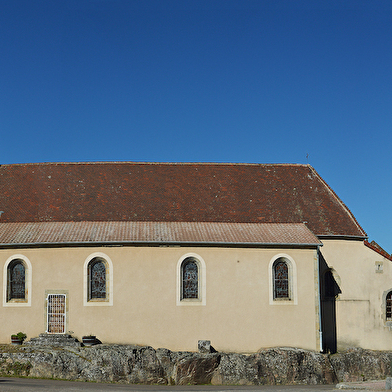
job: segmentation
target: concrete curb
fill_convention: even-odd
[[[335,387],[336,389],[349,390],[363,390],[378,391],[382,390],[386,391],[386,381],[384,380],[370,380],[372,381],[354,382],[346,382],[338,383]]]

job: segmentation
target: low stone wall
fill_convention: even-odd
[[[322,384],[333,384],[346,381],[362,381],[368,379],[384,379],[390,375],[391,368],[392,352],[376,352],[359,349],[352,349],[343,353],[328,355],[292,348],[280,348],[266,349],[250,355],[222,353],[173,352],[169,350],[127,345],[98,345],[90,347],[15,346],[3,345],[0,349],[0,376],[23,376],[72,380],[151,384],[166,384],[173,385],[196,384],[231,385]]]

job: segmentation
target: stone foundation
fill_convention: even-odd
[[[390,375],[391,367],[392,353],[355,349],[342,353],[331,355],[291,348],[280,348],[266,349],[250,355],[230,353],[218,353],[173,352],[169,350],[129,345],[98,345],[90,347],[81,347],[79,342],[61,347],[55,338],[42,337],[20,347],[8,345],[0,346],[0,376],[24,376],[72,380],[148,384],[181,385],[211,384],[216,385],[270,385],[293,384],[335,384],[339,382],[360,381],[375,379],[384,379]],[[56,346],[48,345],[52,338]],[[38,345],[39,341],[45,341],[44,345]],[[67,341],[71,344],[71,338],[67,337]]]

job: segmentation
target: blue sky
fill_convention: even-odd
[[[30,1],[0,0],[0,106],[1,164],[37,162],[116,161],[292,163],[310,163],[351,210],[372,240],[376,240],[388,253],[392,253],[391,162],[392,128],[392,1],[386,1],[221,0],[124,1],[104,0]]]

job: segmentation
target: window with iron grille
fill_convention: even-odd
[[[106,277],[107,273],[107,269],[106,264],[104,260],[100,258],[95,258],[88,264],[88,299],[91,300],[97,299],[96,300],[102,299],[105,300],[107,297],[107,281]]]
[[[388,320],[392,320],[392,291],[391,291],[387,294],[386,299],[386,319]]]
[[[288,264],[282,259],[279,259],[274,262],[273,268],[274,290],[274,299],[290,299],[289,274]]]
[[[26,300],[26,293],[25,270],[25,266],[22,260],[17,259],[10,262],[7,268],[7,301],[16,300]]]
[[[183,260],[182,267],[182,295],[182,299],[199,299],[199,269],[198,264],[196,260],[191,258]]]
[[[66,332],[66,294],[49,294],[47,298],[47,333],[56,334],[62,334]]]

